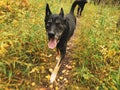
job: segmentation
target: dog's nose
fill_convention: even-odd
[[[54,32],[50,32],[47,34],[51,37],[54,37],[55,35],[55,33]]]

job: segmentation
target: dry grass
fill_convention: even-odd
[[[23,4],[18,0],[14,1],[15,0],[2,0],[0,3],[0,90],[25,90],[27,89],[34,90],[36,87],[49,84],[49,74],[48,70],[52,64],[54,56],[51,56],[51,53],[47,47],[47,41],[44,26],[45,0],[28,0],[27,4],[22,0]],[[105,7],[95,6],[91,4],[87,4],[80,20],[80,35],[77,40],[77,47],[74,51],[75,53],[70,57],[74,57],[77,64],[75,69],[73,72],[74,81],[67,88],[70,90],[88,89],[89,90],[118,90],[120,89],[120,69],[119,65],[120,57],[120,40],[119,38],[120,34],[120,30],[116,31],[116,23],[119,16],[119,10],[115,7]],[[48,0],[51,6],[53,12],[59,12],[60,8],[64,6],[65,13],[69,12],[70,4],[72,3],[65,3],[71,1],[66,1],[64,0],[60,3],[54,0],[52,1]]]

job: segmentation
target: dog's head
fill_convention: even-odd
[[[50,9],[48,3],[46,6],[46,10],[45,23],[46,33],[47,31],[49,41],[48,46],[48,47],[52,49],[56,47],[58,42],[59,42],[60,39],[63,32],[64,32],[65,28],[65,22],[63,9],[61,7],[61,10],[59,14],[52,14],[51,10]]]

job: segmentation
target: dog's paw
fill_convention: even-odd
[[[50,83],[53,83],[55,81],[57,74],[56,72],[53,72],[50,78]]]
[[[53,83],[55,80],[58,72],[61,65],[59,65],[57,64],[54,70],[51,75],[50,79],[50,83]]]

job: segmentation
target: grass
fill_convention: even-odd
[[[83,16],[82,18],[81,16],[81,21],[80,36],[77,41],[79,41],[77,46],[78,46],[76,50],[75,49],[73,57],[74,55],[75,60],[77,60],[76,69],[75,67],[74,73],[75,85],[77,81],[77,86],[81,87],[85,86],[89,90],[119,90],[120,88],[119,79],[120,81],[120,69],[119,64],[120,58],[119,53],[120,55],[120,46],[119,48],[120,43],[120,39],[118,38],[120,34],[120,32],[116,31],[116,22],[118,18],[118,12],[117,8],[109,7],[104,7],[90,5],[88,4],[85,9]],[[80,90],[78,89],[77,89],[75,90]]]
[[[27,90],[25,89],[33,90],[38,87],[43,85],[48,86],[49,82],[49,74],[48,70],[50,65],[51,67],[54,56],[51,56],[51,51],[47,47],[47,38],[45,33],[44,22],[45,4],[46,2],[42,0],[29,0],[29,5],[26,5],[20,6],[20,0],[12,1],[6,0],[2,0],[0,4],[0,90]],[[119,9],[116,7],[107,7],[95,6],[92,4],[87,4],[84,11],[82,16],[80,19],[80,30],[78,31],[80,35],[76,41],[76,45],[77,49],[74,49],[74,54],[71,55],[74,59],[76,63],[76,67],[73,72],[74,81],[70,82],[71,85],[67,86],[68,90],[120,90],[120,69],[119,65],[120,57],[120,38],[119,40],[120,31],[116,29],[116,23],[119,16]],[[47,2],[49,3],[52,9],[52,12],[59,12],[61,7],[64,7],[65,13],[69,12],[70,4],[70,0],[68,4],[64,0],[59,3],[59,0],[52,1],[48,0]],[[59,8],[54,8],[57,6]]]

